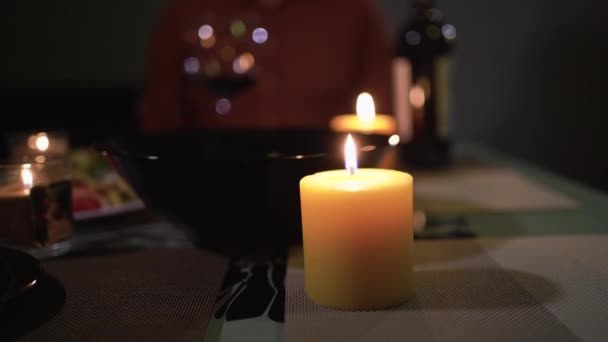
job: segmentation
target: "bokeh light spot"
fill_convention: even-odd
[[[203,48],[210,48],[214,46],[216,41],[214,34],[207,39],[201,40],[200,43]]]
[[[203,25],[199,27],[198,31],[198,35],[201,40],[207,40],[213,36],[214,35],[214,31],[212,27],[209,25]]]
[[[222,98],[216,101],[216,112],[221,115],[225,115],[229,113],[231,109],[231,102],[226,98]]]
[[[409,45],[417,45],[420,43],[421,39],[421,38],[420,34],[416,31],[408,31],[405,36],[406,40]]]
[[[207,63],[206,63],[204,68],[205,74],[209,77],[214,77],[219,75],[221,71],[221,67],[219,62],[216,60],[212,60]]]
[[[243,74],[247,72],[252,68],[255,63],[255,60],[253,55],[249,52],[245,52],[238,57],[233,61],[233,71],[238,74]]]
[[[455,39],[456,35],[456,29],[453,25],[449,24],[444,24],[441,29],[441,31],[444,37],[449,40]]]
[[[238,19],[231,22],[230,26],[230,30],[233,36],[238,38],[244,35],[246,31],[246,27],[244,22],[242,20]]]
[[[438,27],[435,25],[428,25],[426,29],[426,33],[428,37],[434,40],[439,39],[441,33],[439,27]]]
[[[398,145],[400,141],[400,139],[399,135],[393,134],[395,135],[391,135],[388,140],[389,145],[394,146]]]
[[[252,39],[255,43],[260,44],[261,44],[265,43],[268,39],[269,35],[266,29],[262,27],[257,27],[259,28],[254,29],[252,33]]]
[[[229,61],[233,59],[236,53],[234,48],[231,46],[227,45],[223,47],[220,53],[221,57],[224,61]]]
[[[196,74],[200,71],[200,64],[199,60],[195,57],[188,57],[184,62],[184,70],[186,73],[191,75]]]

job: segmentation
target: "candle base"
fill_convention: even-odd
[[[363,293],[356,295],[348,294],[354,289],[341,289],[335,292],[331,291],[324,291],[312,290],[307,287],[305,291],[309,299],[319,305],[330,308],[348,311],[369,311],[386,309],[399,306],[407,302],[413,296],[413,290],[412,281],[410,280],[395,292],[387,292],[379,288],[371,293]]]

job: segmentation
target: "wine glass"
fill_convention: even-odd
[[[267,29],[259,25],[259,17],[255,11],[209,11],[190,26],[186,33],[186,51],[183,62],[183,71],[189,80],[203,87],[215,96],[215,110],[218,114],[223,115],[229,114],[232,108],[231,98],[245,91],[253,86],[261,71],[262,53],[269,37]]]

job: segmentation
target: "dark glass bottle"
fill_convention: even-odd
[[[408,19],[400,28],[397,36],[396,55],[393,65],[394,113],[397,118],[402,156],[405,162],[412,167],[443,167],[449,162],[450,150],[450,133],[451,61],[450,57],[456,37],[456,28],[451,24],[447,23],[442,13],[432,0],[412,0],[413,11]]]

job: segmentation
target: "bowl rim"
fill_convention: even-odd
[[[271,134],[278,131],[289,132],[306,132],[328,134],[343,135],[345,139],[349,133],[339,132],[323,129],[316,129],[298,128],[290,129],[288,128],[279,130],[263,129],[207,129],[192,131],[161,133],[137,133],[133,135],[113,137],[100,142],[93,143],[91,146],[105,157],[112,157],[114,156],[133,159],[154,161],[166,157],[160,155],[149,153],[128,147],[125,143],[125,139],[134,139],[141,137],[145,139],[149,138],[178,136],[182,133],[189,135],[196,134],[204,134],[207,132],[218,133],[235,134],[240,132],[253,133],[263,133],[267,132]],[[252,160],[269,161],[292,160],[304,160],[324,158],[332,154],[328,152],[298,153],[285,153],[273,152],[253,157],[247,159]],[[379,141],[385,139],[385,145],[379,144],[367,144],[362,146],[358,146],[357,150],[361,153],[367,153],[390,146],[388,142],[388,137],[381,134],[354,132],[353,135],[368,137],[373,137]]]

